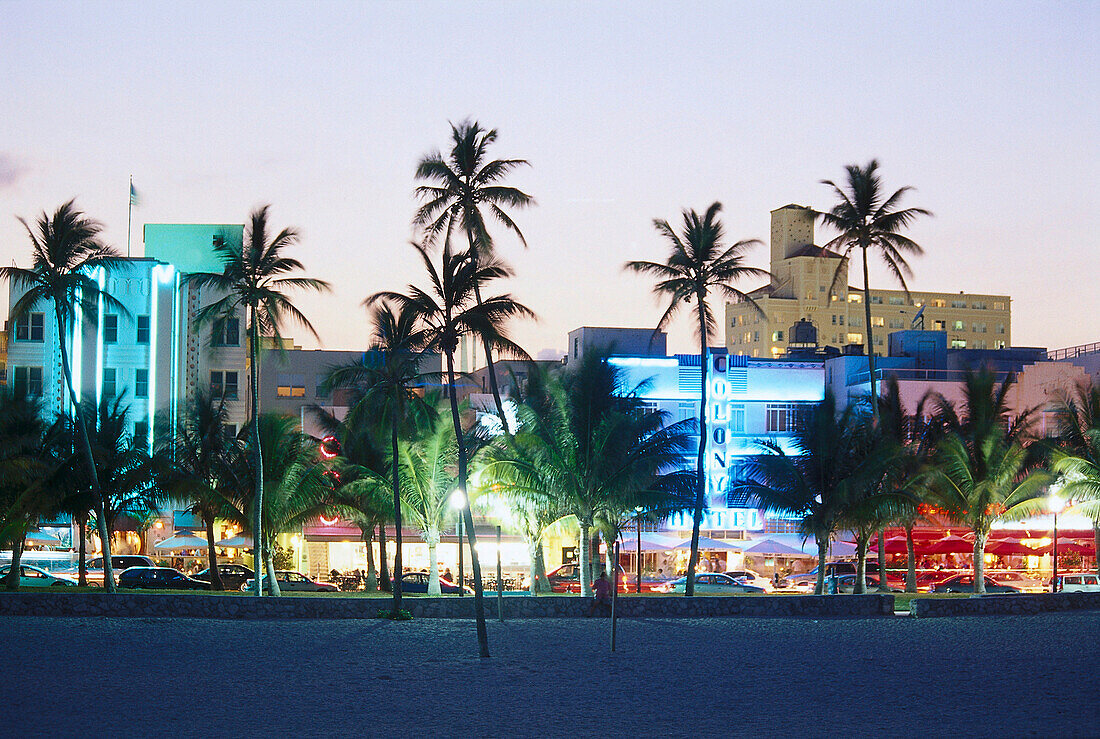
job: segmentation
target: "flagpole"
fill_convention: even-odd
[[[132,173],[130,177],[128,197],[128,221],[127,244],[127,257],[131,257],[131,224],[133,200],[133,194]]]

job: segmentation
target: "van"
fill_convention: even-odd
[[[1067,592],[1100,592],[1100,577],[1094,573],[1072,573],[1057,576],[1057,590]]]

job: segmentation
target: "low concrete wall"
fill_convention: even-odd
[[[169,595],[131,593],[22,593],[0,594],[0,615],[23,616],[184,617],[226,619],[343,619],[372,618],[391,603],[387,599],[338,597],[284,597],[280,598],[201,594]],[[836,596],[767,596],[633,597],[617,599],[618,615],[628,618],[722,617],[807,618],[893,616],[894,596],[873,594]],[[590,600],[575,596],[505,597],[504,618],[585,617],[589,612]],[[407,597],[402,605],[418,618],[474,618],[474,597]],[[488,596],[485,600],[486,617],[497,619],[497,598]]]
[[[912,616],[921,618],[980,615],[1034,614],[1044,612],[1083,610],[1100,610],[1100,591],[1038,594],[993,594],[963,598],[926,599],[916,598],[910,601],[910,612]]]

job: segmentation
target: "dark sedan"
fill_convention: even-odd
[[[253,571],[244,565],[228,563],[218,564],[218,571],[224,590],[238,590],[245,582],[254,577]],[[211,579],[209,567],[193,575],[194,579],[209,583]]]
[[[188,577],[174,568],[162,567],[131,567],[120,574],[118,578],[118,584],[121,588],[144,589],[184,590],[209,590],[210,584]]]
[[[974,593],[974,576],[963,574],[951,577],[936,584],[930,591],[936,593]],[[999,583],[991,577],[984,576],[985,592],[990,593],[1019,593],[1021,589],[1005,584]]]
[[[428,591],[429,577],[428,573],[420,572],[415,572],[411,573],[406,573],[401,580],[402,593],[422,593],[426,594]],[[441,594],[455,594],[460,592],[459,586],[441,578],[439,580]],[[464,592],[471,592],[470,588],[466,588]]]

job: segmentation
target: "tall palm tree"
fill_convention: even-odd
[[[278,344],[281,326],[289,318],[318,338],[317,331],[286,294],[287,289],[301,289],[324,292],[330,289],[327,283],[318,279],[289,275],[305,270],[301,262],[285,255],[286,250],[298,242],[300,234],[292,228],[284,229],[269,239],[268,214],[269,206],[264,205],[253,212],[240,251],[226,239],[217,239],[214,249],[223,266],[222,273],[193,273],[186,276],[187,283],[199,288],[208,287],[225,295],[200,311],[197,317],[199,323],[211,323],[214,335],[222,332],[227,321],[243,309],[246,313],[249,340],[250,384],[249,388],[250,420],[255,421],[259,416],[259,360],[261,337],[273,336]],[[251,422],[256,509],[252,523],[257,569],[265,558],[259,549],[265,539],[262,532],[262,498],[264,489],[260,425]],[[259,575],[255,579],[255,595],[262,595]]]
[[[12,557],[5,587],[10,590],[18,589],[19,581],[19,566],[26,535],[41,515],[53,512],[59,503],[57,491],[52,479],[54,467],[48,429],[42,418],[42,404],[36,399],[18,395],[5,388],[0,388],[0,546],[10,542]]]
[[[373,334],[370,350],[360,362],[333,370],[326,380],[333,387],[355,385],[360,389],[361,397],[356,405],[359,413],[368,414],[381,424],[390,426],[390,481],[392,488],[396,547],[392,588],[394,615],[400,611],[402,595],[402,556],[401,465],[399,461],[399,431],[410,424],[415,428],[417,419],[429,419],[436,414],[433,405],[424,402],[417,388],[423,383],[424,375],[420,369],[424,357],[422,352],[431,339],[428,331],[419,324],[418,314],[407,307],[380,301],[371,306]]]
[[[1100,442],[1100,387],[1090,380],[1076,387],[1072,392],[1063,394],[1057,401],[1055,406],[1058,420],[1058,435],[1054,470],[1062,475],[1063,493],[1079,503],[1075,507],[1079,512],[1089,517],[1093,524],[1095,545],[1100,552]],[[1097,557],[1097,570],[1100,575],[1100,557]]]
[[[11,266],[0,267],[0,278],[5,278],[25,292],[10,310],[10,319],[15,320],[27,315],[39,304],[50,304],[53,308],[64,380],[79,436],[78,442],[95,502],[101,499],[97,484],[88,430],[79,412],[80,399],[73,384],[67,339],[79,312],[91,320],[100,306],[124,313],[126,308],[99,286],[91,274],[98,269],[117,269],[125,265],[119,253],[99,240],[103,225],[78,210],[71,199],[50,215],[43,212],[33,226],[20,218],[30,239],[32,248],[32,267],[28,269]],[[103,511],[96,508],[97,525],[103,546],[104,586],[108,592],[114,592],[115,586],[111,564],[109,538]]]
[[[930,212],[920,208],[898,208],[899,204],[911,187],[902,187],[887,197],[878,171],[879,163],[873,159],[865,167],[846,165],[847,180],[839,186],[829,179],[821,182],[833,189],[837,202],[829,211],[817,213],[817,218],[840,233],[824,246],[841,255],[829,293],[836,291],[838,281],[846,275],[851,253],[858,248],[862,257],[866,343],[871,397],[876,397],[868,260],[869,251],[877,253],[887,266],[890,272],[908,295],[906,277],[912,274],[905,256],[920,256],[924,250],[901,232],[919,216],[931,216]],[[871,404],[876,421],[878,417],[878,404]]]
[[[677,469],[690,446],[696,425],[693,418],[668,425],[667,414],[649,408],[641,401],[637,389],[626,386],[622,372],[605,361],[604,354],[588,351],[577,366],[561,376],[550,376],[542,384],[540,395],[530,396],[518,410],[520,424],[514,439],[481,471],[484,478],[504,495],[574,515],[580,528],[579,555],[581,593],[591,595],[592,571],[590,540],[594,526],[617,520],[640,504],[655,509],[678,499],[681,505],[669,505],[667,513],[682,509],[684,497],[691,497],[692,475]]]
[[[224,398],[212,398],[200,389],[192,401],[175,434],[159,441],[156,458],[161,490],[167,499],[183,504],[203,521],[208,545],[208,560],[211,588],[217,591],[225,590],[218,571],[214,529],[215,519],[221,516],[225,505],[225,485],[228,466],[233,455],[239,451],[236,439],[227,434],[227,413]]]
[[[468,459],[458,404],[454,356],[463,335],[477,338],[491,348],[522,355],[522,351],[507,335],[503,325],[512,318],[534,317],[532,311],[506,294],[476,301],[475,293],[487,282],[510,274],[507,268],[496,262],[484,264],[468,252],[454,252],[449,242],[445,242],[441,254],[441,266],[437,268],[427,247],[413,243],[428,275],[430,285],[427,291],[410,284],[407,294],[387,291],[374,294],[367,299],[367,304],[391,303],[401,312],[408,310],[417,317],[429,334],[425,351],[440,351],[446,356],[447,388],[455,434],[458,444],[458,488],[466,494],[468,486]],[[462,513],[470,546],[475,585],[475,608],[480,656],[489,657],[487,635],[485,625],[480,563],[476,553],[476,538],[468,495],[463,495]]]
[[[255,580],[260,580],[261,571],[266,571],[267,586],[272,595],[281,595],[276,578],[273,549],[278,534],[300,529],[302,525],[331,510],[335,501],[331,484],[325,473],[329,468],[319,462],[315,441],[299,430],[297,417],[268,413],[260,415],[258,422],[263,453],[262,460],[264,487],[262,498],[256,498],[254,480],[259,474],[251,464],[240,466],[242,473],[236,480],[236,484],[226,488],[227,498],[226,517],[245,527],[255,520],[254,509],[258,501],[262,506],[261,543],[253,531],[254,551],[264,552],[262,564],[257,563]]]
[[[525,159],[489,159],[488,148],[497,139],[497,130],[484,130],[477,122],[467,120],[457,125],[451,124],[452,144],[446,158],[437,150],[422,158],[417,167],[416,178],[431,184],[419,185],[415,190],[422,203],[414,218],[414,225],[424,229],[426,243],[433,245],[441,234],[448,243],[455,230],[465,232],[469,253],[475,262],[487,263],[495,260],[495,250],[483,209],[507,230],[515,234],[526,248],[526,239],[504,207],[523,208],[534,204],[534,199],[517,188],[501,184],[501,180],[515,168],[529,164]],[[504,432],[509,430],[499,390],[491,346],[483,341],[491,391]],[[474,286],[474,297],[477,303],[481,302],[480,284]],[[527,359],[526,353],[519,349],[518,358]]]
[[[743,468],[741,477],[732,483],[733,490],[756,500],[763,510],[799,516],[801,534],[815,537],[818,550],[816,594],[824,594],[826,561],[829,546],[853,501],[858,500],[881,474],[881,466],[875,457],[869,414],[862,404],[850,404],[838,414],[835,397],[827,391],[824,399],[795,424],[795,431],[790,440],[792,448],[791,454],[777,441],[760,442],[762,454],[749,458]]]
[[[666,220],[654,220],[654,227],[664,238],[669,249],[667,262],[631,261],[625,265],[626,269],[653,276],[657,281],[653,292],[668,298],[669,304],[658,323],[656,332],[665,327],[684,304],[695,303],[696,333],[699,340],[700,373],[699,440],[696,471],[697,485],[690,554],[685,595],[694,596],[694,576],[698,558],[698,544],[706,484],[705,472],[708,342],[718,326],[714,314],[706,300],[713,290],[726,300],[749,302],[761,316],[762,311],[748,295],[735,287],[734,283],[745,278],[771,276],[766,271],[745,265],[745,251],[761,242],[757,240],[743,240],[730,245],[725,244],[724,228],[717,216],[723,206],[715,201],[702,216],[693,210],[684,210],[682,231],[678,233]]]

